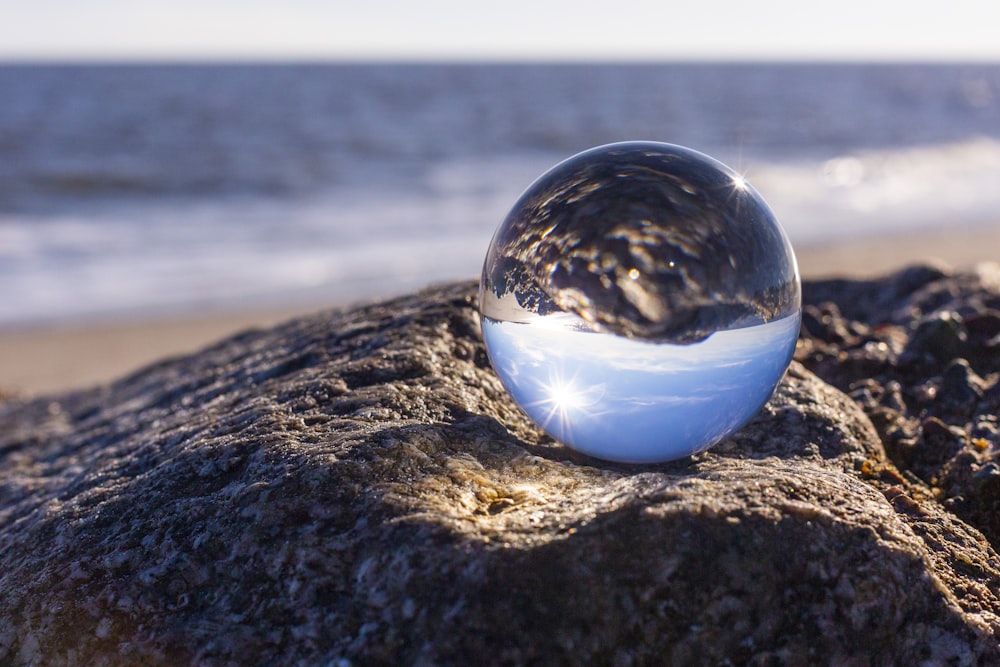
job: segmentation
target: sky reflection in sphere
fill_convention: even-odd
[[[766,402],[789,362],[799,331],[799,317],[791,316],[767,324],[720,332],[701,342],[685,346],[658,344],[605,334],[512,322],[484,321],[483,333],[498,375],[522,409],[555,439],[594,457],[630,462],[654,462],[679,458],[704,450],[741,426]]]
[[[739,428],[767,401],[790,361],[799,329],[800,284],[792,248],[766,203],[740,175],[705,155],[681,147],[653,142],[630,142],[596,148],[568,159],[542,176],[525,192],[497,230],[487,254],[479,293],[484,337],[493,367],[520,407],[556,440],[595,457],[626,462],[653,462],[677,459],[706,449]]]

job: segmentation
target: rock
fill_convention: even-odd
[[[967,273],[948,275],[936,269],[913,267],[879,281],[821,281],[804,286],[805,307],[831,314],[821,332],[806,331],[795,357],[817,374],[854,397],[867,412],[882,437],[887,454],[896,465],[913,473],[946,508],[983,532],[996,545],[1000,539],[1000,484],[984,484],[992,465],[1000,464],[1000,443],[995,426],[1000,409],[1000,355],[993,339],[1000,324],[1000,265],[987,264]],[[823,334],[831,329],[856,333],[833,344]]]
[[[949,371],[949,385],[974,377],[980,404],[961,410],[971,427],[934,410],[947,361],[926,354],[904,368],[898,362],[920,320],[937,312],[954,312],[962,323],[1000,298],[983,276],[913,268],[880,281],[806,285],[805,295],[821,315],[799,345],[798,357],[766,408],[738,434],[703,455],[661,466],[616,466],[577,455],[544,437],[513,405],[489,367],[479,333],[472,283],[443,286],[388,302],[296,319],[274,329],[244,332],[190,356],[162,361],[105,387],[0,405],[0,665],[719,664],[966,664],[1000,662],[1000,560],[986,536],[1000,535],[990,514],[1000,497],[996,434],[997,368],[970,353],[967,367]],[[947,433],[949,444],[916,473],[891,456],[908,437],[916,448]]]

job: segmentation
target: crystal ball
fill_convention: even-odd
[[[486,256],[479,291],[482,330],[489,357],[501,381],[523,411],[556,441],[595,458],[628,463],[658,463],[702,452],[742,427],[767,402],[790,363],[799,332],[801,291],[796,259],[787,237],[763,198],[736,172],[716,160],[688,148],[657,142],[623,142],[590,149],[563,161],[538,178],[517,201],[495,233]]]

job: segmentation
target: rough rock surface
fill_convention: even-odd
[[[992,266],[961,276],[917,266],[879,281],[807,283],[803,338],[794,364],[767,407],[741,433],[695,458],[660,466],[615,466],[572,454],[534,429],[507,397],[485,359],[470,283],[445,286],[384,303],[297,319],[270,330],[245,332],[191,356],[162,361],[108,386],[58,396],[0,402],[0,665],[722,664],[997,664],[1000,660],[1000,560],[990,541],[1000,539],[1000,382],[1000,270]]]

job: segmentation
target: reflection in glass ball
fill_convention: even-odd
[[[763,199],[735,171],[696,151],[664,143],[627,142],[590,149],[553,167],[526,190],[495,233],[485,260],[479,295],[484,337],[493,367],[520,407],[553,438],[586,454],[613,461],[648,463],[677,459],[707,449],[742,426],[765,404],[790,362],[800,327],[800,284],[794,255],[786,236]]]

